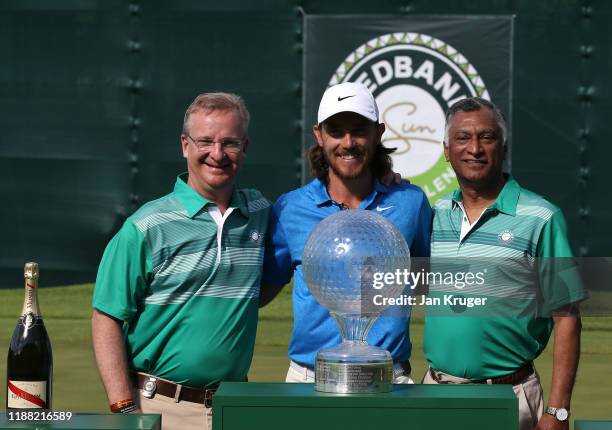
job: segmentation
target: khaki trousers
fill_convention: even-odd
[[[173,398],[168,397],[157,394],[151,399],[144,397],[141,390],[138,390],[138,395],[134,397],[139,399],[139,405],[144,413],[153,413],[162,415],[162,430],[212,430],[212,408],[207,408],[202,404],[185,401],[176,402]]]
[[[315,375],[313,370],[307,367],[291,361],[286,378],[286,382],[291,383],[315,383]],[[409,374],[405,374],[400,364],[394,364],[393,372],[394,374],[394,384],[414,384],[414,382]]]
[[[533,430],[544,412],[543,391],[537,371],[534,368],[534,372],[526,378],[523,382],[513,386],[513,389],[518,399],[519,415],[519,430]],[[470,383],[470,380],[453,376],[439,371],[434,370],[437,378],[443,383],[460,384]],[[428,369],[423,379],[423,384],[435,384],[439,383],[431,376],[429,369]]]

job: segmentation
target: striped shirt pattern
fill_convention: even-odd
[[[151,203],[133,215],[130,220],[142,234],[150,250],[152,270],[144,303],[158,305],[183,303],[195,296],[207,296],[233,299],[257,298],[259,294],[260,267],[263,262],[263,235],[266,229],[267,211],[270,205],[258,191],[250,190],[239,191],[248,201],[249,223],[243,223],[244,218],[239,211],[235,214],[230,215],[224,226],[222,241],[221,261],[217,264],[217,225],[206,212],[206,207],[192,219],[175,197],[170,196]]]
[[[438,200],[435,205],[431,247],[431,272],[465,270],[485,273],[483,285],[472,284],[458,289],[456,285],[430,284],[430,297],[462,296],[467,297],[487,297],[487,305],[480,307],[464,308],[445,305],[428,306],[426,310],[424,341],[424,353],[431,367],[456,376],[471,379],[484,379],[508,374],[536,358],[546,346],[552,330],[552,320],[548,317],[536,317],[544,314],[542,309],[555,309],[558,305],[580,300],[585,296],[579,281],[566,288],[553,282],[544,282],[538,265],[545,258],[572,256],[563,216],[558,208],[540,196],[522,188],[509,176],[502,190],[493,204],[487,208],[478,221],[460,241],[460,235],[464,214],[459,204],[461,197],[460,190]]]
[[[483,214],[475,227],[461,241],[460,236],[462,221],[464,214],[459,204],[462,195],[457,191],[436,201],[434,224],[432,235],[432,270],[437,271],[444,271],[444,264],[458,258],[465,259],[466,264],[471,261],[470,272],[486,272],[486,282],[482,285],[468,285],[461,289],[462,294],[484,295],[490,297],[500,297],[524,299],[535,299],[537,294],[536,263],[539,239],[546,224],[551,221],[553,214],[560,213],[559,209],[541,197],[526,190],[521,190],[517,182],[510,178],[499,197]],[[445,285],[430,285],[432,291],[458,292]]]
[[[127,346],[132,368],[183,384],[194,386],[209,386],[224,381],[243,381],[250,366],[256,333],[259,291],[270,204],[257,190],[234,190],[229,207],[234,209],[217,224],[209,209],[217,206],[202,197],[185,182],[188,177],[178,177],[173,193],[146,204],[128,218],[122,228],[108,245],[99,268],[93,302],[95,308],[126,323]]]

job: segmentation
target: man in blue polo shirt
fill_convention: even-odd
[[[293,302],[294,328],[289,347],[290,365],[286,382],[314,382],[314,365],[318,350],[339,344],[341,340],[339,329],[327,310],[318,303],[310,293],[302,275],[302,251],[308,237],[316,225],[326,217],[340,210],[357,208],[371,210],[391,220],[404,235],[413,256],[428,256],[431,224],[431,209],[424,193],[417,187],[404,182],[385,186],[379,180],[390,172],[392,163],[389,155],[393,150],[384,147],[380,141],[386,127],[379,120],[378,108],[372,94],[363,84],[344,83],[329,88],[323,95],[318,112],[318,124],[312,128],[317,143],[308,151],[314,180],[305,186],[281,196],[274,205],[270,221],[262,281],[266,292],[260,299],[262,305],[294,277]],[[409,361],[411,346],[408,334],[408,316],[381,316],[369,331],[367,342],[389,350],[394,358],[394,383],[411,383]]]

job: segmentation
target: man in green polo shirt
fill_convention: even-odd
[[[233,182],[247,154],[249,114],[240,96],[224,93],[211,93],[199,95],[186,111],[180,142],[188,171],[177,178],[173,192],[143,206],[127,219],[122,228],[107,246],[99,268],[94,294],[92,327],[94,350],[99,371],[113,412],[130,412],[161,413],[164,429],[192,429],[211,428],[211,397],[220,381],[244,381],[251,363],[256,332],[259,289],[269,203],[258,191],[236,188]]]
[[[474,287],[465,287],[465,283],[444,288],[430,284],[430,297],[443,296],[449,301],[428,307],[425,325],[424,352],[430,366],[424,378],[424,383],[503,383],[512,385],[519,401],[519,429],[567,429],[571,395],[579,359],[580,320],[575,304],[585,298],[585,292],[571,270],[565,272],[566,283],[558,282],[564,274],[556,269],[545,275],[543,267],[554,265],[554,261],[572,256],[561,211],[542,197],[520,187],[516,181],[501,171],[507,153],[505,120],[496,106],[482,98],[468,98],[455,103],[446,114],[445,154],[457,176],[460,188],[435,204],[431,249],[432,271],[445,266],[469,267],[478,270],[483,281]],[[544,407],[542,387],[532,363],[545,347],[554,328],[553,378],[548,408]],[[481,295],[481,306],[469,307],[453,300]]]

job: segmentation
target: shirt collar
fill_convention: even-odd
[[[506,181],[501,191],[493,203],[489,206],[489,210],[493,209],[511,216],[516,216],[516,209],[520,193],[520,186],[517,181],[509,175],[504,174]],[[462,196],[461,189],[459,188],[454,191],[452,196],[453,208],[457,207],[459,202],[462,202]]]
[[[249,216],[248,203],[246,197],[243,192],[234,187],[231,198],[229,206],[237,208],[242,214],[244,217],[248,218]]]
[[[516,216],[516,209],[520,193],[520,186],[513,178],[508,175],[506,177],[506,182],[502,190],[492,205],[490,207],[498,210],[498,211],[512,216]]]
[[[332,198],[329,195],[326,184],[318,178],[313,180],[313,195],[316,206],[322,206],[333,202]],[[389,188],[383,184],[377,179],[374,180],[372,193],[367,197],[365,198],[359,208],[364,208],[368,206],[374,199],[378,193],[382,193],[386,194],[389,193]]]
[[[207,199],[194,190],[192,187],[187,184],[188,173],[183,173],[177,177],[174,189],[174,193],[180,202],[186,209],[189,217],[192,218],[204,208],[208,205],[217,205],[216,203]],[[229,207],[234,207],[240,210],[243,215],[248,218],[249,214],[247,204],[244,197],[241,192],[234,188],[230,202]]]
[[[328,193],[326,185],[324,182],[317,178],[312,181],[312,188],[314,201],[317,206],[322,206],[332,201]]]

